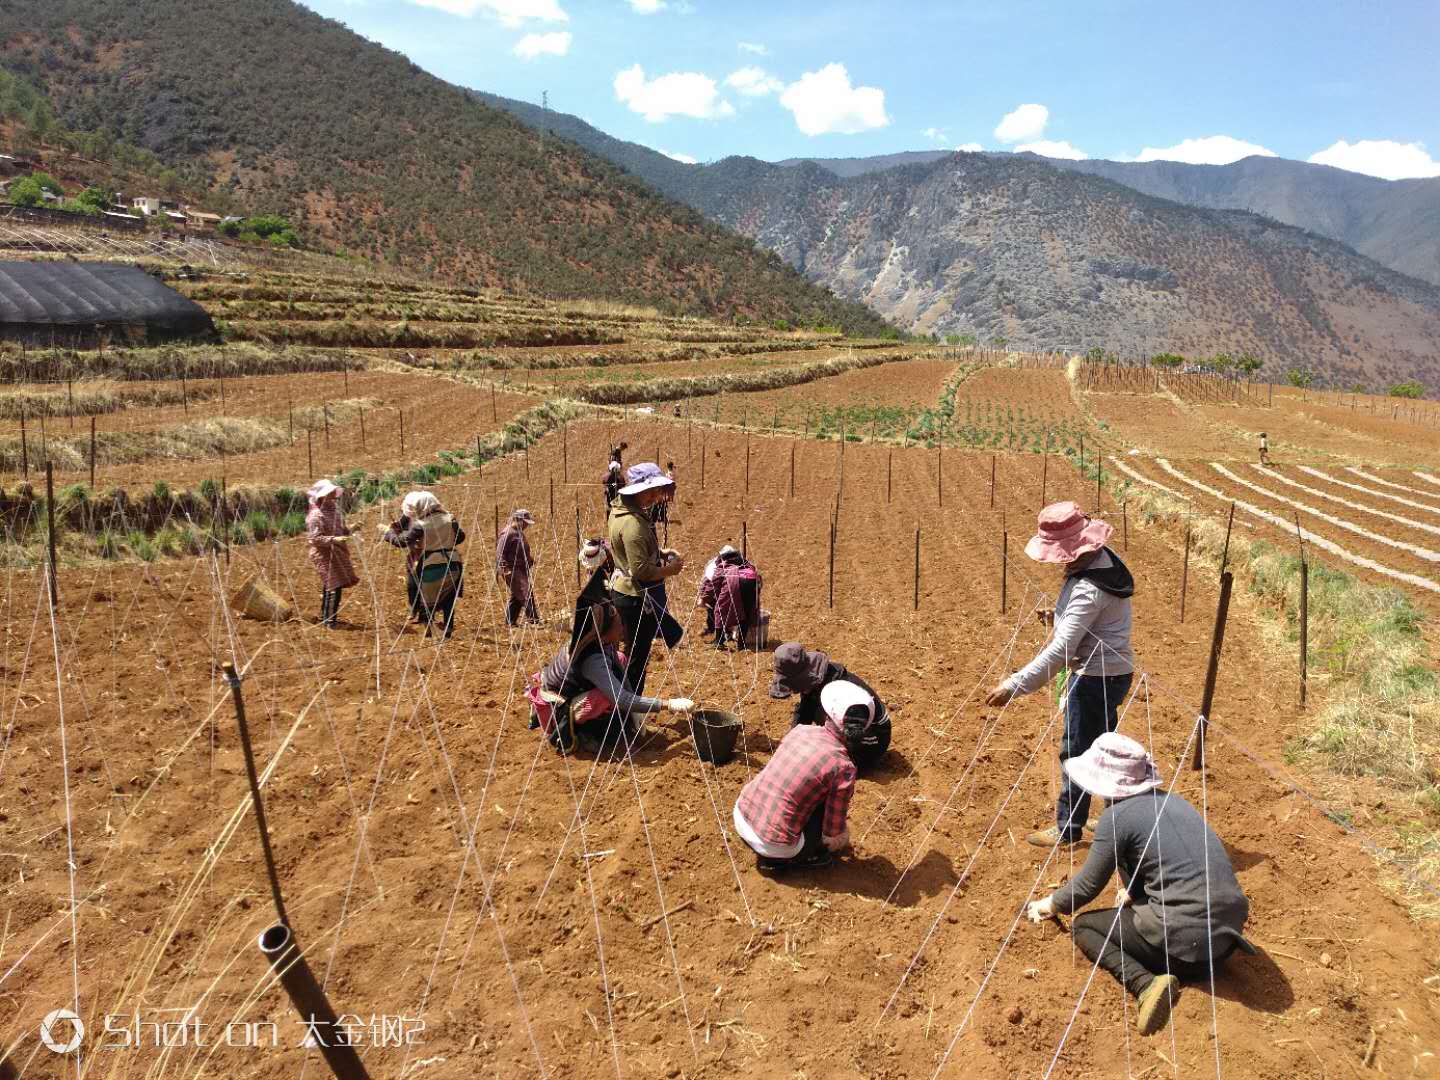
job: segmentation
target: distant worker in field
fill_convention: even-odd
[[[698,606],[706,609],[715,633],[714,647],[723,651],[731,639],[738,649],[746,649],[747,631],[754,633],[760,622],[760,598],[763,581],[756,567],[732,547],[717,556],[713,573],[701,583]]]
[[[338,628],[338,612],[343,590],[358,585],[359,579],[354,569],[349,549],[350,530],[346,524],[339,499],[341,488],[328,479],[320,479],[307,492],[309,506],[306,523],[310,559],[320,576],[322,585],[322,602],[319,624],[330,630]]]
[[[623,453],[629,446],[623,442],[612,447],[604,478],[602,482],[606,512],[617,496],[620,488],[624,485]]]
[[[774,677],[769,690],[771,699],[784,700],[796,695],[792,716],[792,727],[823,724],[827,719],[820,703],[823,690],[834,682],[848,682],[866,692],[872,698],[874,716],[864,730],[848,730],[844,732],[851,757],[858,769],[863,771],[874,765],[889,748],[892,735],[891,718],[885,704],[865,681],[820,650],[807,650],[800,642],[787,642],[776,649],[773,656]]]
[[[1117,906],[1074,916],[1071,931],[1076,947],[1107,971],[1137,999],[1137,1027],[1143,1036],[1163,1030],[1180,992],[1180,980],[1204,981],[1237,949],[1251,955],[1257,951],[1241,934],[1250,910],[1223,843],[1196,808],[1173,791],[1165,794],[1158,770],[1140,743],[1117,733],[1103,733],[1084,754],[1065,761],[1067,779],[1110,804],[1097,823],[1094,843],[1079,873],[1053,895],[1026,905],[1032,923],[1074,913],[1098,897],[1113,874],[1119,873]]]
[[[998,708],[1018,696],[1045,688],[1062,668],[1069,671],[1060,761],[1083,754],[1100,735],[1117,727],[1119,710],[1133,679],[1133,652],[1131,644],[1133,577],[1116,553],[1104,545],[1114,531],[1108,523],[1088,517],[1077,503],[1067,501],[1046,506],[1039,514],[1038,531],[1024,549],[1030,559],[1063,567],[1064,579],[1054,610],[1037,613],[1052,630],[1048,643],[1027,666],[1007,678],[988,694],[987,703]],[[1088,818],[1091,797],[1065,775],[1056,807],[1056,825],[1027,836],[1029,843],[1042,847],[1081,841]]]
[[[721,547],[717,555],[708,561],[703,569],[697,603],[697,607],[702,608],[706,611],[706,623],[702,636],[709,637],[715,633],[714,612],[714,590],[707,591],[706,585],[714,576],[721,559],[729,555],[738,553],[734,546],[726,545]]]
[[[533,595],[532,572],[536,562],[525,533],[536,521],[527,509],[514,510],[497,538],[496,551],[496,579],[508,588],[509,594],[506,615],[507,626],[513,627],[519,624],[522,617],[530,623],[538,623],[540,619]]]
[[[845,734],[846,728],[866,728],[874,719],[874,701],[869,693],[844,680],[828,684],[821,693],[821,705],[826,718],[822,726],[800,725],[787,733],[764,768],[743,787],[731,817],[737,834],[756,852],[758,869],[771,871],[829,865],[833,854],[849,846],[848,815],[857,773]]]
[[[467,539],[464,530],[433,493],[413,490],[402,500],[401,517],[387,527],[382,526],[382,540],[407,552],[407,590],[413,622],[424,622],[429,635],[438,619],[447,638],[452,634],[454,625],[454,607],[463,590],[463,562],[455,549]]]
[[[1259,436],[1259,457],[1261,465],[1267,466],[1270,464],[1268,454],[1268,437],[1265,432],[1261,432]]]
[[[665,581],[683,571],[685,563],[677,551],[661,547],[651,517],[652,507],[674,483],[652,462],[631,466],[626,475],[626,485],[620,489],[610,507],[608,538],[616,569],[612,582],[612,598],[626,625],[624,648],[628,658],[624,684],[635,693],[643,694],[650,654],[656,635],[661,635],[670,649],[677,647],[684,630],[668,611]]]

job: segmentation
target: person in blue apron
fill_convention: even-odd
[[[413,621],[424,622],[429,635],[438,622],[447,638],[453,633],[455,604],[463,590],[463,563],[455,549],[466,539],[463,529],[443,507],[436,496],[427,491],[412,491],[402,501],[402,516],[385,529],[382,537],[384,541],[407,551],[407,589]]]

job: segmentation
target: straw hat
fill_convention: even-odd
[[[654,488],[673,485],[674,481],[663,473],[656,463],[647,462],[631,466],[626,473],[626,485],[620,489],[621,496],[633,496]]]
[[[1141,794],[1160,786],[1163,782],[1158,770],[1143,746],[1132,738],[1113,732],[1108,732],[1099,736],[1083,755],[1067,759],[1062,765],[1070,779],[1090,794],[1108,799],[1119,799]]]
[[[1071,562],[1083,555],[1100,550],[1113,534],[1113,527],[1106,522],[1090,518],[1076,502],[1068,501],[1051,504],[1043,509],[1038,516],[1038,531],[1025,546],[1025,554],[1035,561],[1062,564]]]
[[[313,500],[318,501],[340,491],[339,487],[330,480],[322,478],[314,483],[308,490],[307,494]]]

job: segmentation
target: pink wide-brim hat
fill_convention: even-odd
[[[1038,517],[1038,532],[1027,542],[1025,554],[1035,561],[1051,563],[1068,563],[1083,555],[1100,550],[1113,534],[1113,527],[1104,521],[1090,518],[1076,502],[1068,501],[1051,504],[1042,509]]]
[[[1072,781],[1092,795],[1108,799],[1118,799],[1142,794],[1162,785],[1163,781],[1157,768],[1143,746],[1133,739],[1115,732],[1106,732],[1098,737],[1084,754],[1064,760],[1063,768]]]

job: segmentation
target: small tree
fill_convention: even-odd
[[[1413,379],[1390,386],[1389,395],[1396,398],[1418,399],[1424,396],[1425,388],[1418,380]]]
[[[1292,368],[1287,371],[1286,376],[1287,382],[1292,386],[1299,388],[1307,388],[1313,383],[1314,377],[1314,373],[1308,370]]]
[[[1251,376],[1264,366],[1264,361],[1247,352],[1241,354],[1234,359],[1235,368],[1247,377]]]
[[[32,207],[41,205],[45,201],[44,196],[46,192],[56,195],[63,195],[63,190],[57,181],[47,173],[37,172],[16,181],[9,186],[9,196],[12,203],[17,206]]]
[[[1175,369],[1181,367],[1185,362],[1185,358],[1179,354],[1162,353],[1151,357],[1149,362],[1151,366],[1163,368]]]
[[[1085,354],[1085,358],[1088,362],[1097,364],[1105,361],[1106,357],[1105,350],[1101,347],[1097,346],[1089,349]]]

